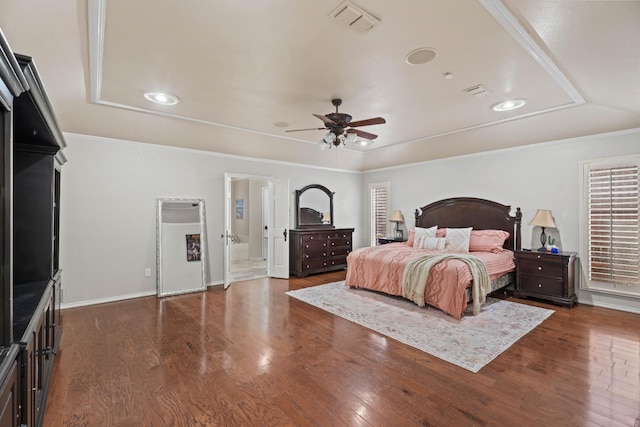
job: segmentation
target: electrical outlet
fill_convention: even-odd
[[[145,277],[150,277],[151,275],[151,270],[150,268],[146,268],[144,272]]]

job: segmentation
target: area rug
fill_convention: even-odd
[[[457,320],[435,308],[429,307],[419,307],[410,301],[362,289],[350,289],[343,281],[286,292],[288,295],[358,324],[444,360],[476,373],[500,354],[550,316],[555,311],[499,299],[489,298],[477,316],[472,315],[470,305],[461,320]]]

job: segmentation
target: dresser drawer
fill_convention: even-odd
[[[351,251],[350,247],[342,247],[340,248],[331,248],[326,252],[328,252],[328,256],[342,256],[346,257]]]
[[[328,250],[324,249],[325,250],[307,250],[303,252],[302,257],[304,261],[309,260],[320,259],[324,259],[328,256],[330,252]]]
[[[310,272],[323,269],[331,266],[331,262],[326,258],[324,259],[318,259],[303,261],[302,266],[303,272]]]
[[[562,259],[558,258],[550,258],[547,257],[543,259],[537,259],[527,258],[518,260],[518,267],[521,274],[526,274],[557,278],[562,278],[563,270]]]
[[[333,238],[329,240],[329,246],[332,247],[349,246],[350,248],[351,242],[351,238],[349,237],[341,237],[337,238]]]
[[[340,257],[333,257],[328,259],[328,265],[332,267],[341,267],[339,266],[345,267],[347,266],[346,257],[347,256],[342,256]]]
[[[522,274],[520,277],[519,288],[521,291],[545,295],[558,296],[562,296],[564,293],[562,278],[557,278],[538,276],[533,276]]]
[[[326,249],[327,247],[327,240],[310,239],[306,239],[306,241],[303,237],[302,248],[303,252]]]

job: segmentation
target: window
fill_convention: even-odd
[[[628,158],[594,161],[584,163],[583,170],[585,209],[583,237],[583,254],[587,279],[586,289],[602,291],[640,297],[640,198],[639,181],[640,157],[626,157]]]
[[[385,182],[381,183],[374,183],[369,185],[370,209],[370,246],[374,246],[378,244],[378,239],[387,236],[387,232],[389,213],[389,208],[390,186],[389,182]]]

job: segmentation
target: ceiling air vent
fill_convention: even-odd
[[[350,28],[357,32],[364,33],[380,23],[380,20],[376,18],[364,10],[347,0],[335,9],[329,16],[334,20],[341,24]]]
[[[463,90],[463,91],[472,95],[475,97],[483,97],[487,96],[492,93],[491,92],[491,91],[482,85],[478,84],[469,88]]]

